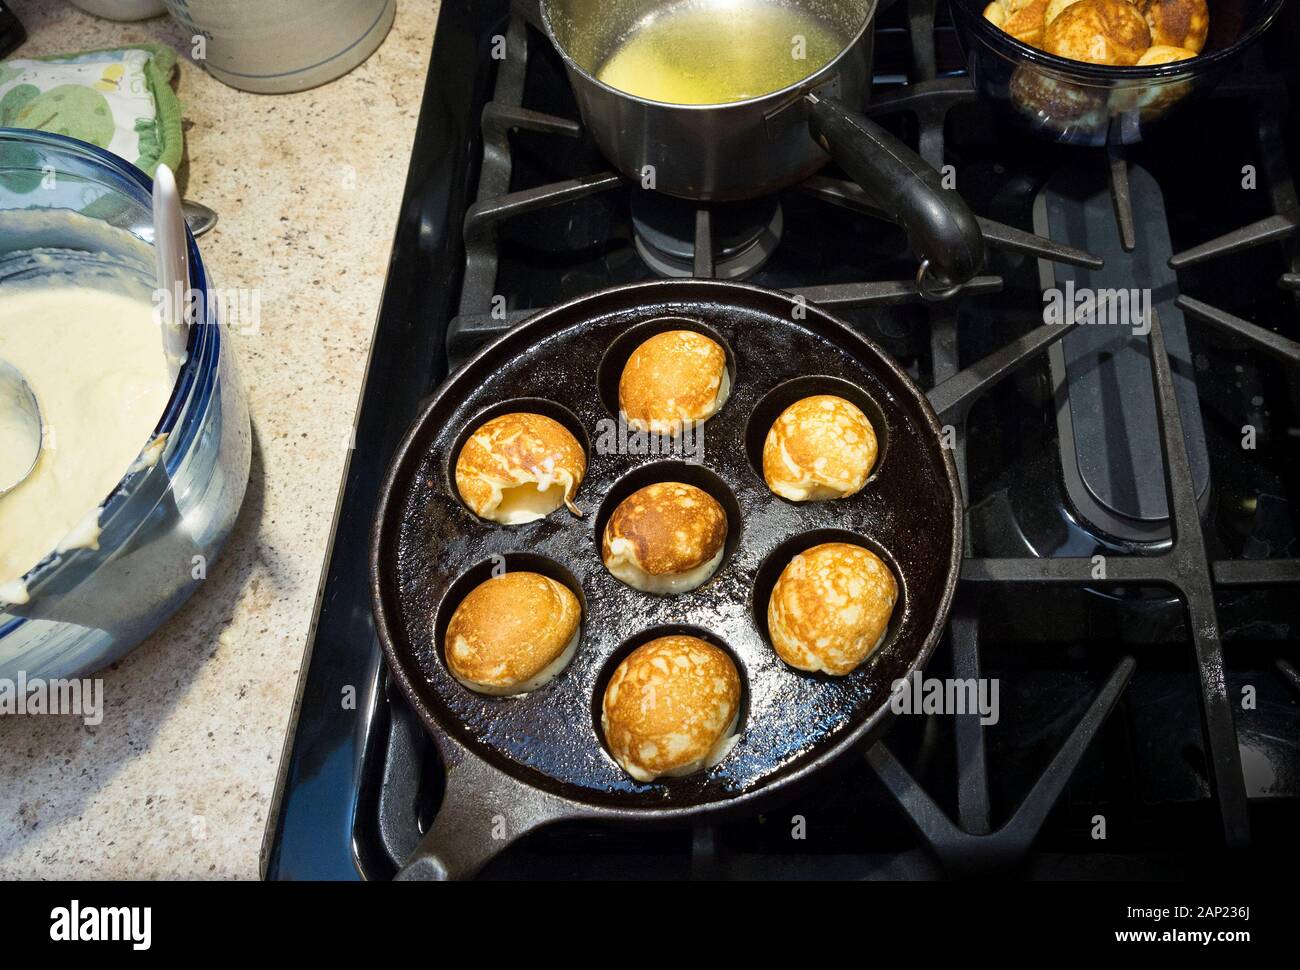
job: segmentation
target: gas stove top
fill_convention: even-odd
[[[872,113],[938,168],[949,164],[992,246],[985,273],[942,302],[921,298],[903,235],[833,168],[776,198],[703,207],[640,191],[613,174],[582,128],[558,57],[502,4],[444,0],[390,273],[264,854],[267,878],[390,878],[438,809],[442,770],[420,724],[387,678],[371,623],[366,558],[376,493],[389,458],[422,399],[479,346],[537,310],[607,286],[665,276],[720,276],[799,293],[829,308],[895,356],[925,390],[952,434],[968,509],[966,562],[948,630],[926,676],[997,679],[1001,693],[998,723],[982,726],[978,713],[900,718],[881,743],[843,760],[766,815],[653,831],[573,824],[543,830],[518,842],[484,869],[484,877],[927,878],[998,873],[1032,878],[1185,877],[1227,858],[1260,868],[1283,865],[1300,814],[1300,611],[1293,591],[1300,582],[1300,205],[1292,177],[1300,172],[1300,74],[1285,53],[1300,41],[1296,9],[1218,92],[1146,144],[1110,152],[1053,146],[1011,131],[972,94],[943,6],[899,0],[878,16]],[[1106,291],[1150,300],[1153,324],[1145,340],[1043,323],[1052,300]]]

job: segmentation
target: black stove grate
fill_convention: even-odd
[[[818,820],[804,844],[793,844],[783,817],[646,834],[571,824],[533,834],[488,869],[489,876],[928,877],[1006,872],[1049,877],[1187,874],[1186,837],[1237,849],[1269,842],[1289,824],[1261,808],[1272,801],[1293,807],[1300,792],[1296,761],[1272,756],[1276,784],[1267,792],[1246,783],[1241,752],[1252,738],[1294,718],[1300,675],[1277,645],[1296,642],[1294,605],[1269,591],[1300,584],[1294,541],[1273,541],[1258,559],[1226,550],[1198,504],[1171,364],[1158,316],[1148,338],[1172,542],[1087,555],[1013,555],[970,528],[961,585],[943,645],[931,666],[961,679],[1008,672],[1024,687],[1015,724],[988,730],[976,714],[907,719],[866,753],[865,765],[836,766],[789,807]],[[479,116],[482,153],[463,213],[463,276],[445,334],[445,358],[453,369],[478,346],[547,304],[598,286],[648,277],[625,229],[628,187],[592,153],[580,125],[568,118],[562,74],[532,45],[523,21],[474,18],[445,0],[440,36],[462,18],[479,49],[499,31],[507,44]],[[863,280],[844,267],[773,263],[755,278],[841,312],[903,360],[954,434],[955,456],[971,516],[985,516],[991,490],[984,465],[1004,446],[989,430],[1011,386],[1042,380],[1045,351],[1073,328],[1020,315],[998,330],[981,301],[1034,293],[1037,257],[1096,268],[1095,256],[1015,227],[1009,221],[980,217],[1001,274],[978,277],[946,301],[923,299],[886,242]],[[386,877],[412,849],[438,807],[441,776],[431,744],[372,653],[350,818],[351,855],[361,875]],[[975,169],[979,153],[951,140],[968,123],[956,115],[979,109],[966,79],[951,70],[952,32],[936,26],[933,0],[908,0],[881,18],[873,115],[911,135],[924,159],[939,168],[957,152]],[[1255,64],[1247,78],[1225,85],[1219,100],[1251,105],[1273,215],[1173,257],[1179,271],[1251,247],[1284,242],[1300,225],[1282,131],[1287,84]],[[860,225],[874,225],[880,213],[854,184],[819,175],[783,197],[793,250],[802,206],[843,211]],[[1287,366],[1296,363],[1300,345],[1272,329],[1184,293],[1177,306]],[[1126,156],[1112,151],[1097,158],[1107,171],[1124,248],[1134,238]],[[560,245],[585,254],[581,265],[528,250],[538,269],[531,277],[518,267],[519,228],[526,241],[558,231]],[[694,275],[715,274],[715,216],[709,206],[694,212]],[[1261,693],[1261,727],[1242,729],[1233,702],[1247,682]],[[270,829],[270,875],[287,874],[284,809]],[[1124,831],[1099,850],[1087,830],[1099,812]],[[1300,268],[1293,246],[1278,286],[1296,291]],[[1220,615],[1241,649],[1241,663],[1227,664]],[[1289,490],[1277,498],[1282,536],[1292,536]],[[1274,326],[1296,327],[1300,317],[1291,298]],[[1014,212],[996,188],[978,193],[994,208]],[[546,145],[540,165],[520,145]],[[1258,683],[1260,669],[1271,671],[1277,685]],[[1147,732],[1169,748],[1153,752]],[[1278,617],[1262,632],[1260,616]]]

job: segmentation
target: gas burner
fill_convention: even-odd
[[[1043,294],[1052,294],[1059,315],[1082,314],[1084,324],[1048,350],[1056,404],[1061,475],[1077,522],[1103,547],[1108,536],[1126,543],[1166,544],[1171,539],[1169,509],[1160,452],[1156,394],[1149,377],[1147,333],[1153,313],[1159,317],[1171,357],[1196,496],[1202,510],[1209,499],[1209,461],[1183,315],[1175,304],[1177,278],[1167,264],[1172,252],[1163,195],[1154,175],[1136,164],[1126,172],[1124,193],[1116,193],[1085,160],[1057,171],[1046,183],[1036,199],[1034,218],[1037,232],[1081,243],[1104,257],[1105,266],[1094,269],[1038,262]],[[1122,196],[1127,219],[1113,203]],[[1038,549],[1040,555],[1061,555],[1060,551]]]
[[[722,280],[743,280],[754,274],[768,262],[780,241],[784,226],[783,209],[775,197],[702,205],[637,188],[631,195],[631,212],[636,251],[658,276],[676,278],[709,275]],[[712,266],[712,273],[702,273],[700,268]]]

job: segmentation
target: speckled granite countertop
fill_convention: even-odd
[[[180,171],[185,194],[218,210],[220,225],[200,242],[206,264],[223,286],[262,289],[262,321],[258,333],[236,334],[236,353],[249,395],[254,434],[252,480],[235,533],[202,588],[178,614],[126,659],[104,673],[104,722],[88,728],[76,717],[0,717],[0,878],[256,878],[262,835],[291,707],[388,258],[431,50],[438,0],[400,0],[395,26],[379,50],[355,71],[323,87],[294,95],[260,96],[229,89],[181,57],[178,92],[185,105],[186,163]],[[11,5],[28,30],[29,40],[14,56],[37,56],[160,39],[185,52],[188,37],[167,17],[127,25],[98,20],[59,0],[16,0]]]

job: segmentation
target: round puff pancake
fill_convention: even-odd
[[[1189,50],[1195,55],[1203,50],[1208,36],[1209,14],[1207,0],[1141,0],[1140,10],[1149,27],[1152,46],[1171,47]]]
[[[1049,0],[1044,16],[1044,25],[1049,24],[1062,12],[1068,7],[1080,0]]]
[[[1133,4],[1123,0],[1080,0],[1068,6],[1047,24],[1043,37],[1043,49],[1055,55],[1083,62],[1114,66],[1133,66],[1152,43],[1150,30],[1142,15]]]
[[[456,487],[462,499],[478,517],[510,526],[540,519],[564,503],[576,517],[582,514],[572,500],[586,473],[586,457],[580,442],[563,425],[546,415],[518,412],[496,416],[475,429],[459,452],[455,468]]]
[[[448,669],[457,680],[475,692],[497,695],[525,693],[543,685],[564,669],[576,651],[580,635],[581,607],[577,597],[567,586],[541,574],[525,571],[512,571],[488,579],[469,592],[453,612],[444,636],[444,653]]]
[[[1094,126],[1104,123],[1108,99],[1104,91],[1048,76],[1029,64],[1019,64],[1013,72],[1009,88],[1011,99],[1018,108],[1040,124],[1061,134],[1076,126]]]
[[[619,504],[606,524],[602,541],[602,559],[609,572],[626,584],[643,592],[665,595],[681,593],[694,589],[709,579],[721,563],[728,530],[726,512],[712,495],[693,485],[675,482],[663,482],[645,486],[630,495]]]
[[[617,667],[605,691],[602,703],[601,727],[610,752],[623,769],[636,780],[647,783],[661,776],[681,777],[719,763],[736,742],[741,690],[739,673],[727,652],[695,636],[671,635],[651,640],[632,651]]]
[[[889,567],[871,551],[851,543],[833,542],[817,545],[795,556],[780,574],[769,599],[767,617],[770,640],[780,658],[791,667],[807,671],[842,676],[856,669],[883,641],[898,595],[897,581]]]
[[[820,394],[801,399],[785,409],[769,429],[762,452],[762,464],[765,481],[772,492],[791,501],[819,501],[849,497],[862,489],[874,466],[879,451],[874,427],[864,413],[850,401],[834,395]]]
[[[984,17],[1000,29],[1026,44],[1036,47],[1041,45],[1049,0],[993,0],[983,11]]]
[[[672,330],[653,335],[635,349],[624,366],[619,382],[619,409],[629,426],[635,430],[674,435],[680,432],[685,422],[704,421],[718,412],[730,394],[730,381],[724,348],[711,338],[691,330]]]
[[[1190,59],[1197,56],[1197,52],[1186,48],[1166,45],[1153,45],[1138,59],[1137,66],[1152,66]]]

